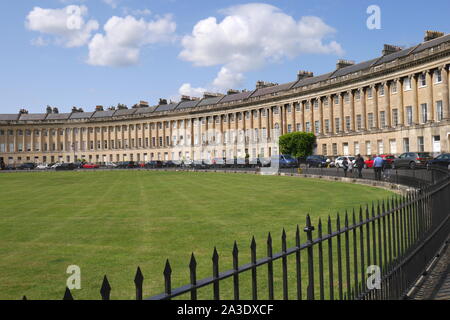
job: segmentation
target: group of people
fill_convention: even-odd
[[[358,178],[362,178],[362,170],[364,169],[365,165],[365,161],[363,157],[359,154],[358,154],[355,160],[355,161],[354,165],[346,156],[342,162],[345,178],[347,175],[348,170],[352,171],[355,168],[358,172]],[[373,167],[375,174],[375,180],[381,181],[382,172],[384,169],[384,165],[385,163],[383,159],[378,155],[374,156]]]

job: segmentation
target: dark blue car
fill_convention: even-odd
[[[306,165],[309,167],[326,167],[328,163],[327,162],[328,159],[325,156],[321,155],[311,155],[313,156],[308,156],[306,160]]]
[[[427,167],[428,169],[432,167],[439,167],[450,168],[450,153],[444,153],[427,162]]]
[[[298,161],[290,155],[279,155],[277,156],[272,156],[271,159],[271,163],[276,166],[278,164],[279,167],[297,167],[298,165]]]

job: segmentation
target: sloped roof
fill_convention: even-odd
[[[19,116],[19,114],[0,114],[0,121],[14,121],[18,120]]]
[[[216,104],[220,102],[224,96],[217,96],[219,97],[214,97],[202,99],[198,104],[197,106],[204,106],[209,105]]]
[[[75,112],[71,114],[70,119],[87,119],[91,118],[94,113],[95,112]]]
[[[273,94],[277,93],[281,91],[289,90],[296,82],[297,81],[293,81],[293,82],[286,83],[284,84],[267,87],[259,89],[258,89],[250,96],[252,97],[256,97],[269,94]]]
[[[179,103],[171,103],[167,104],[160,105],[156,108],[155,112],[166,111],[170,111],[175,110],[175,109]]]
[[[68,120],[70,118],[71,114],[72,113],[56,113],[58,114],[53,113],[52,114],[48,114],[46,120]]]
[[[136,109],[118,109],[118,111],[117,109],[113,115],[114,116],[122,116],[133,115],[136,111]]]
[[[112,117],[115,112],[115,110],[107,110],[103,111],[97,111],[93,114],[92,118],[103,118]]]
[[[46,112],[41,114],[21,114],[19,120],[24,121],[34,121],[45,120],[47,116]]]
[[[228,95],[224,96],[222,100],[219,101],[222,103],[234,101],[243,100],[248,98],[257,90],[252,90],[254,91],[246,91],[238,93]]]
[[[199,104],[200,100],[192,100],[190,101],[181,101],[176,108],[176,110],[189,108],[193,108],[197,106]]]
[[[136,108],[135,114],[142,114],[153,113],[155,111],[156,107],[157,106],[152,106],[150,107],[146,107]]]

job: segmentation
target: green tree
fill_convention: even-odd
[[[279,140],[279,144],[280,150],[282,154],[289,154],[296,158],[300,157],[304,157],[312,154],[314,146],[316,142],[316,137],[313,133],[299,132],[293,132],[280,136]]]

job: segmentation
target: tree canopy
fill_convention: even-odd
[[[316,137],[313,133],[299,132],[293,132],[280,136],[279,140],[280,152],[283,154],[289,154],[296,158],[301,157],[309,156],[313,153],[314,145],[316,142]]]

